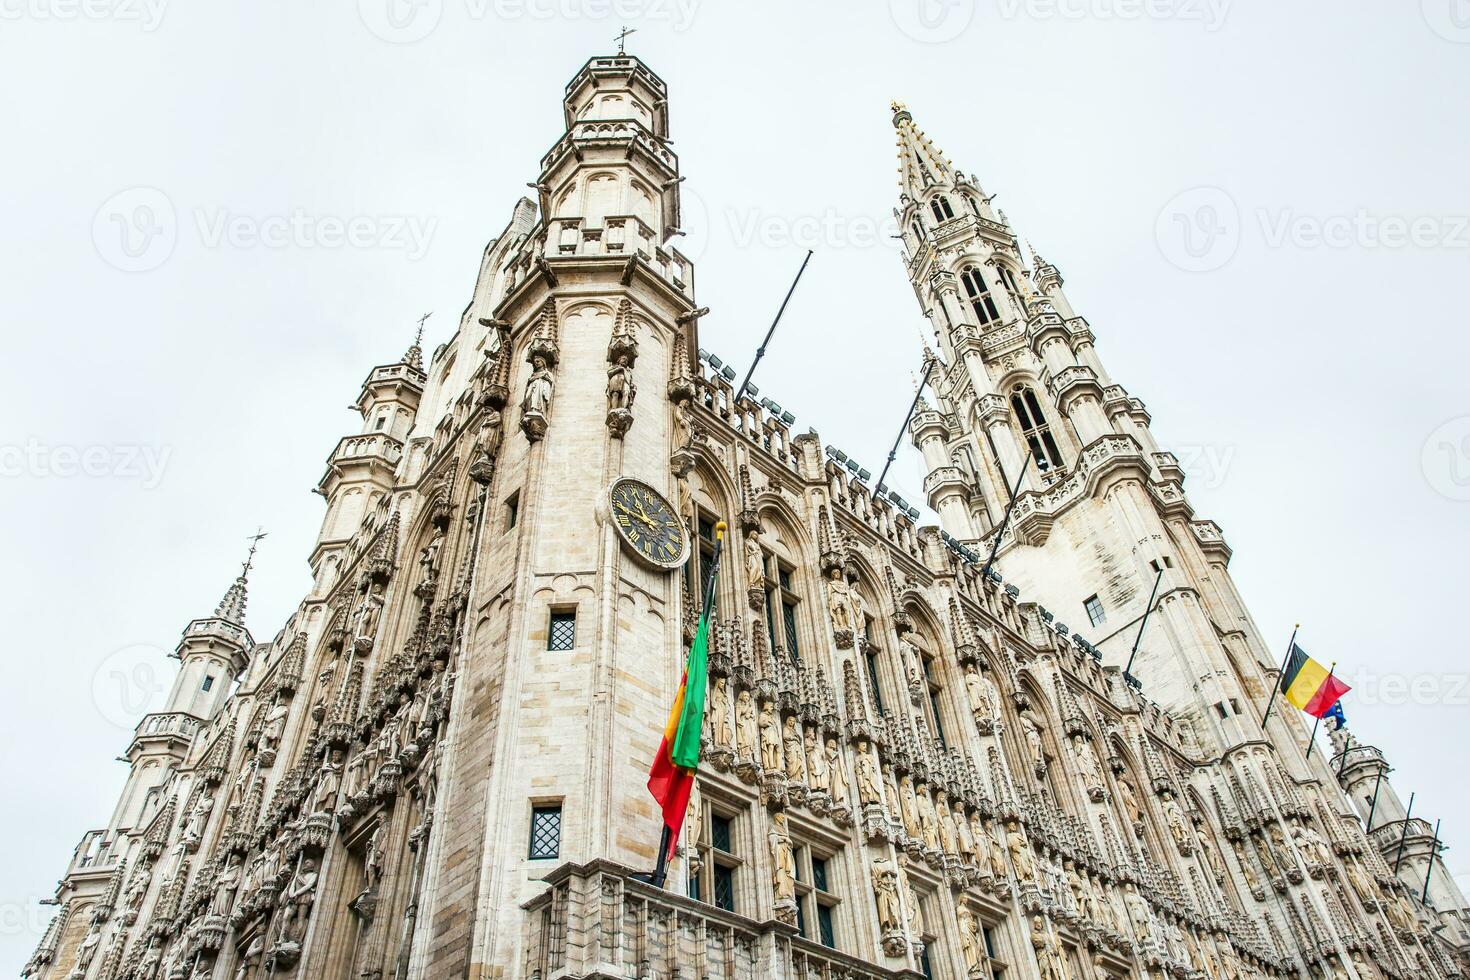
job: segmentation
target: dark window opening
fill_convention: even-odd
[[[558,805],[537,806],[532,809],[529,858],[533,860],[556,859],[559,855],[562,819],[562,806]]]
[[[1106,621],[1106,612],[1102,604],[1098,595],[1095,594],[1084,601],[1085,609],[1093,626],[1098,626]]]
[[[967,296],[981,326],[987,325],[999,319],[997,307],[980,270],[976,267],[971,266],[964,269],[961,274],[961,280],[965,288]]]
[[[552,651],[571,651],[575,648],[576,618],[575,611],[553,611],[550,615],[547,650]]]

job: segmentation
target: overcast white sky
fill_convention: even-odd
[[[1470,103],[1470,5],[1460,0],[1399,0],[1394,4],[1197,0],[900,0],[843,4],[642,0],[379,0],[231,5],[130,0],[0,0],[0,169],[4,424],[0,431],[0,609],[10,630],[8,679],[0,691],[0,771],[14,803],[0,814],[0,837],[9,842],[0,889],[0,968],[22,966],[48,913],[40,908],[82,833],[106,821],[125,773],[118,756],[148,691],[172,678],[171,650],[188,619],[212,611],[258,523],[268,528],[251,585],[249,624],[259,640],[272,636],[308,585],[305,559],[323,507],[313,487],[367,369],[403,352],[417,317],[431,309],[426,347],[442,342],[466,302],[480,254],[562,130],[560,95],[570,76],[626,23],[638,29],[628,45],[670,84],[673,134],[687,179],[705,346],[744,368],[808,245],[817,251],[756,380],[767,394],[876,471],[911,396],[921,318],[887,231],[897,187],[888,101],[899,98],[961,169],[976,173],[1024,236],[1060,268],[1114,378],[1148,403],[1159,439],[1186,460],[1196,510],[1225,527],[1238,581],[1273,647],[1301,620],[1300,643],[1360,686],[1345,702],[1355,733],[1388,752],[1399,789],[1458,846],[1470,840],[1462,746],[1467,715],[1464,556],[1470,549],[1470,400],[1462,289],[1470,256],[1464,106]],[[890,482],[917,500],[918,460],[907,448]],[[344,245],[334,223],[351,222],[357,242]],[[1470,863],[1457,848],[1448,859],[1463,879]]]

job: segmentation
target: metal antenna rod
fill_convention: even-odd
[[[900,443],[912,417],[937,360],[934,356],[926,359],[926,366],[923,376],[920,380],[913,400],[903,423],[896,437],[884,467],[875,486],[881,492],[886,474],[896,458]]]
[[[756,368],[765,354],[767,346],[810,259],[813,252],[809,249],[794,280],[791,285],[766,335],[756,352],[756,356],[751,365],[734,398],[734,403],[738,404],[745,391]]]
[[[1164,566],[1161,560],[1159,564],[1157,576],[1142,619],[1124,674],[1125,679],[1132,679],[1131,670],[1143,636],[1163,576]]]

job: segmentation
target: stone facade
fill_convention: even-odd
[[[910,426],[944,530],[916,525],[917,513],[770,402],[736,397],[731,370],[700,348],[692,265],[669,244],[681,220],[665,84],[634,56],[592,58],[566,87],[566,134],[544,155],[535,191],[486,250],[472,298],[453,337],[424,365],[420,347],[368,374],[357,403],[364,425],[334,448],[319,487],[327,509],[311,559],[315,586],[272,640],[259,644],[245,628],[246,575],[233,582],[215,614],[187,625],[169,708],[143,718],[128,749],[132,775],[109,825],[84,837],[57,891],[61,909],[25,973],[40,980],[199,978],[935,978],[1460,977],[1467,959],[1466,906],[1425,829],[1396,803],[1381,753],[1334,731],[1337,758],[1305,757],[1306,729],[1283,704],[1263,731],[1259,711],[1277,668],[1231,583],[1220,529],[1192,516],[1175,459],[1152,443],[1145,407],[1108,378],[1053,266],[1027,252],[975,182],[954,169],[896,106],[906,264],[938,343],[931,391]],[[718,521],[731,529],[715,584],[705,764],[665,889],[633,875],[655,864],[660,816],[644,785],[693,630]],[[672,500],[693,545],[682,569],[665,572],[633,559],[609,517],[607,490],[622,475],[638,478]],[[1134,672],[1121,672],[1155,580],[1162,586]],[[1003,540],[995,542],[1014,486],[1020,486]]]

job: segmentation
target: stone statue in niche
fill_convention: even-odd
[[[782,745],[785,764],[785,773],[788,779],[794,782],[804,782],[806,776],[804,762],[804,747],[801,730],[795,715],[788,715],[784,722],[782,729]]]
[[[967,978],[981,978],[986,976],[986,957],[981,934],[975,916],[967,904],[961,902],[957,908],[957,922],[962,953],[965,964]]]
[[[199,844],[205,832],[209,818],[214,806],[214,800],[208,788],[203,788],[191,812],[188,825],[184,835],[184,842],[189,845],[191,850]]]
[[[1040,728],[1030,712],[1023,712],[1019,715],[1025,741],[1027,745],[1032,765],[1038,777],[1045,773],[1047,766],[1047,760]]]
[[[315,860],[306,857],[292,878],[282,899],[286,912],[282,929],[286,941],[299,944],[304,936],[314,902],[318,878]]]
[[[354,649],[360,654],[365,654],[372,649],[374,643],[384,604],[384,598],[378,586],[372,586],[364,597],[359,612],[359,622],[357,635],[354,641]]]
[[[748,586],[753,589],[763,586],[765,579],[765,558],[763,550],[760,546],[758,532],[751,529],[747,534],[744,548],[746,573]]]
[[[241,873],[237,857],[230,855],[225,866],[216,876],[214,890],[209,911],[211,915],[228,916],[233,909],[234,897],[240,882]]]
[[[908,923],[910,936],[916,941],[925,933],[922,911],[907,870],[907,861],[901,858],[899,877],[908,914]]]
[[[1035,880],[1035,863],[1029,840],[1018,821],[1012,820],[1007,825],[1006,837],[1007,847],[1017,879],[1023,882]]]
[[[1090,740],[1082,735],[1074,736],[1075,756],[1090,798],[1095,802],[1101,802],[1103,798],[1103,779],[1100,761]]]
[[[259,744],[260,764],[264,767],[272,766],[283,735],[289,713],[289,707],[277,699],[266,715],[262,726]]]
[[[727,682],[723,675],[714,680],[709,701],[710,737],[712,745],[718,748],[730,748],[731,739]]]
[[[859,588],[854,584],[850,584],[849,590],[852,628],[855,640],[865,637],[867,620],[866,611],[866,603]]]
[[[882,805],[883,799],[882,783],[875,754],[867,740],[858,742],[856,764],[856,775],[860,801],[865,805]]]
[[[841,809],[846,809],[849,802],[849,790],[845,768],[836,739],[828,738],[825,747],[825,764],[829,792],[834,806]]]
[[[503,416],[496,408],[487,408],[482,418],[471,453],[471,461],[468,471],[469,478],[482,485],[489,483],[493,473],[494,462],[498,456],[503,439]]]
[[[759,719],[760,747],[760,763],[765,772],[782,772],[781,754],[782,744],[779,721],[772,702],[767,701],[762,704]]]
[[[880,857],[873,862],[871,871],[872,881],[880,926],[884,934],[897,933],[901,927],[902,917],[898,893],[897,872],[890,860],[886,857]]]
[[[807,762],[807,782],[812,789],[826,792],[829,788],[829,775],[826,754],[815,729],[808,729],[805,734],[804,745]]]
[[[620,355],[608,367],[608,379],[606,387],[607,403],[606,425],[615,438],[622,438],[630,428],[633,421],[632,409],[636,395],[636,386],[634,382],[630,358],[626,355]]]
[[[556,380],[555,374],[546,357],[538,354],[532,357],[532,372],[527,381],[521,404],[522,417],[521,425],[529,440],[535,442],[545,437],[547,426],[547,419],[553,399]]]
[[[784,813],[778,811],[772,818],[773,825],[768,837],[770,845],[773,867],[773,885],[779,918],[781,915],[783,906],[789,906],[791,910],[789,914],[794,917],[795,900],[795,879],[794,856],[791,842],[786,830],[786,818]]]
[[[435,532],[420,554],[419,561],[421,572],[417,591],[421,597],[432,594],[439,572],[440,555],[445,539],[445,531],[436,528]]]
[[[990,734],[993,730],[998,692],[993,681],[989,677],[987,673],[972,666],[965,671],[964,679],[967,696],[972,711],[982,734]]]
[[[742,689],[738,692],[735,705],[737,753],[740,758],[758,762],[758,748],[759,737],[755,702],[749,690]]]
[[[828,591],[828,608],[833,626],[834,638],[839,648],[849,648],[853,641],[853,631],[850,589],[840,568],[833,568],[829,574]]]

